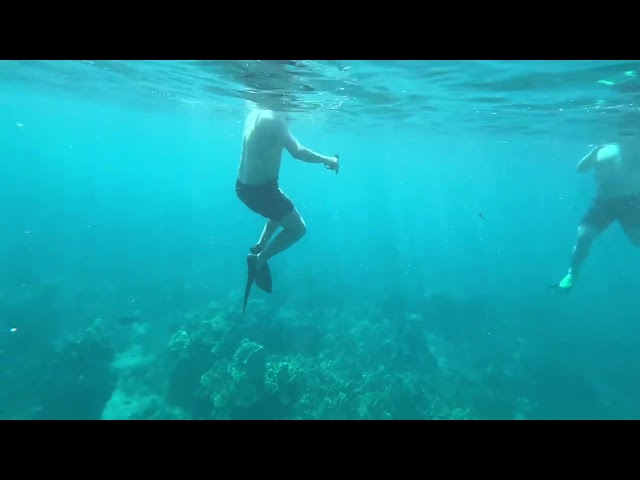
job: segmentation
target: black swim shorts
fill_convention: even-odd
[[[606,229],[611,223],[617,220],[625,231],[636,228],[640,228],[640,195],[630,195],[626,196],[613,198],[596,198],[582,219],[580,223],[582,225],[591,227],[599,231]]]
[[[245,185],[237,179],[236,186],[236,193],[239,199],[250,209],[268,219],[275,221],[281,221],[294,210],[294,204],[280,189],[277,181],[266,184],[255,186]]]

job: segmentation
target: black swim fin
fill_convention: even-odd
[[[272,294],[272,279],[270,269],[268,263],[265,264],[257,273],[255,277],[255,282],[256,286],[267,293]]]
[[[255,282],[258,287],[259,288],[267,293],[272,293],[272,279],[270,269],[267,263],[258,271],[256,267],[257,256],[252,254],[247,256],[247,279],[243,307],[243,315],[244,315],[253,283]]]
[[[244,315],[248,301],[250,293],[251,288],[256,278],[257,269],[256,268],[256,261],[257,259],[255,255],[248,255],[247,258],[247,279],[246,283],[244,299],[243,308],[243,315]]]

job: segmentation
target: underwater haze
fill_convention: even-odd
[[[640,61],[129,61],[0,61],[0,231],[0,419],[640,419],[640,330],[638,277],[640,253],[615,222],[596,240],[576,285],[567,293],[555,287],[567,271],[579,223],[596,194],[593,174],[576,174],[576,163],[596,145],[613,142],[635,143],[640,122]],[[295,160],[284,150],[280,184],[305,219],[308,233],[290,249],[270,260],[272,294],[253,287],[244,317],[242,311],[249,248],[257,242],[265,221],[240,202],[235,190],[246,116],[254,108],[271,108],[275,101],[289,113],[292,131],[304,146],[340,158],[340,173]]]

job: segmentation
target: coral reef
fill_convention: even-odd
[[[117,377],[112,367],[115,353],[104,331],[100,322],[94,322],[89,327],[79,330],[65,339],[55,343],[46,344],[42,340],[37,341],[41,347],[39,355],[24,355],[25,362],[17,362],[0,372],[0,381],[2,385],[0,400],[0,417],[10,419],[100,419],[104,408],[116,386]],[[14,349],[26,341],[16,336],[16,342],[9,343]]]
[[[35,386],[40,405],[37,418],[52,419],[99,419],[106,403],[111,396],[116,384],[116,377],[111,367],[115,352],[102,332],[100,323],[96,322],[86,329],[82,330],[64,342],[47,357],[47,361],[42,367],[40,380]]]
[[[421,315],[403,315],[393,318],[372,307],[346,312],[330,309],[302,313],[260,305],[252,316],[240,317],[233,298],[229,303],[212,303],[206,312],[189,316],[181,327],[172,335],[151,376],[156,387],[163,386],[153,394],[194,419],[468,419],[489,417],[512,418],[517,410],[518,398],[489,388],[479,380],[473,381],[444,367],[447,363],[430,344],[427,326]]]
[[[466,369],[464,360],[472,350],[460,326],[455,347],[440,335],[434,334],[443,323],[416,313],[402,313],[369,305],[349,308],[325,308],[301,312],[253,301],[251,313],[242,318],[238,308],[239,298],[233,297],[226,301],[214,302],[201,312],[185,315],[159,351],[149,351],[145,335],[155,330],[140,324],[127,334],[100,320],[68,337],[35,364],[25,364],[20,375],[5,373],[5,378],[27,378],[31,381],[17,382],[0,399],[3,418],[201,419],[358,419],[375,420],[420,419],[526,418],[533,405],[509,389],[509,378],[504,371],[487,363],[480,369]],[[22,402],[10,402],[13,397],[21,398]],[[436,308],[445,303],[439,298]]]

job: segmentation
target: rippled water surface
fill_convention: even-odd
[[[508,136],[521,134],[561,138],[567,137],[602,141],[634,134],[640,125],[640,61],[477,61],[363,61],[355,60],[299,61],[270,61],[248,60],[220,61],[106,61],[100,60],[32,61],[1,61],[0,66],[0,81],[17,82],[28,88],[52,89],[105,102],[116,102],[140,109],[190,110],[213,115],[240,115],[246,111],[247,101],[271,106],[281,105],[302,119],[330,127],[358,129],[395,127],[421,130],[442,134],[456,134],[461,131]]]

